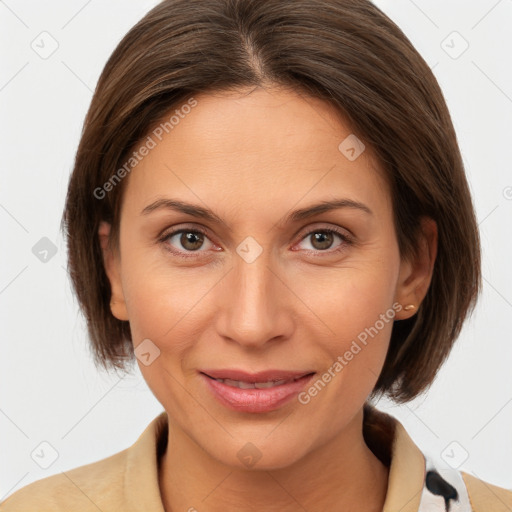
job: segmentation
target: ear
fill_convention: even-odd
[[[396,319],[400,320],[408,318],[415,315],[421,303],[426,295],[432,279],[435,261],[437,254],[438,237],[437,224],[433,219],[424,216],[420,223],[420,232],[418,236],[417,248],[414,254],[406,259],[402,259],[396,291],[395,300],[402,305],[403,309],[396,314]],[[405,310],[404,307],[414,305],[409,310]]]
[[[111,299],[110,306],[112,314],[116,319],[127,321],[128,317],[121,280],[120,263],[119,252],[110,247],[109,241],[110,239],[111,225],[105,221],[101,221],[98,231],[98,235],[103,255],[103,260],[105,271],[109,280],[111,289]]]

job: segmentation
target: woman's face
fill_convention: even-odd
[[[171,427],[185,433],[211,456],[226,464],[243,467],[252,455],[259,468],[277,468],[291,464],[349,429],[376,382],[386,356],[393,320],[413,315],[400,306],[417,302],[421,268],[401,260],[394,228],[389,186],[370,158],[370,149],[357,145],[350,129],[327,103],[282,90],[257,90],[251,93],[197,95],[195,107],[182,109],[171,128],[150,133],[154,143],[127,179],[120,220],[120,256],[106,252],[106,267],[112,286],[114,316],[129,321],[141,373],[170,416]],[[109,227],[103,225],[100,231],[104,239]]]

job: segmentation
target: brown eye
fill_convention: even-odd
[[[186,250],[194,251],[200,248],[204,242],[204,236],[202,233],[188,232],[183,232],[180,237],[179,241],[183,248],[188,249]]]
[[[182,229],[169,233],[163,237],[163,242],[168,244],[173,251],[178,253],[197,252],[205,252],[205,250],[213,247],[213,244],[206,235],[199,231]]]
[[[332,232],[319,231],[309,235],[311,238],[311,244],[315,249],[322,250],[329,249],[333,243],[334,237]]]
[[[328,253],[332,253],[345,248],[352,243],[349,236],[334,229],[317,229],[309,232],[303,237],[299,245],[300,248],[309,251],[315,252],[315,251]]]

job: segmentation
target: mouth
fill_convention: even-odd
[[[241,412],[267,412],[278,409],[287,403],[303,389],[316,372],[310,371],[269,370],[252,374],[244,371],[227,369],[225,370],[204,370],[199,372],[210,390],[220,403],[229,408]]]
[[[225,384],[229,386],[236,387],[240,389],[266,389],[282,385],[291,381],[283,380],[272,381],[260,382],[254,382],[254,383],[236,380],[228,379],[213,379],[219,382]],[[294,381],[299,379],[297,377]]]

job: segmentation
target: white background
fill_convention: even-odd
[[[84,325],[67,279],[65,249],[59,226],[69,176],[82,125],[100,71],[119,40],[156,1],[96,0],[0,1],[0,129],[1,159],[0,216],[2,256],[0,270],[1,346],[0,369],[0,500],[31,481],[106,457],[131,445],[162,408],[148,389],[136,368],[132,377],[102,374],[92,365]],[[381,402],[380,407],[398,417],[420,448],[445,462],[450,461],[462,469],[496,485],[512,488],[512,339],[508,322],[512,315],[512,170],[512,57],[512,1],[380,0],[375,2],[401,27],[432,68],[441,85],[453,117],[474,199],[482,236],[484,288],[477,310],[427,396],[400,407]],[[47,469],[40,468],[30,455],[45,440],[59,453],[55,462]],[[32,252],[33,246],[45,236],[56,245],[57,254],[44,264]],[[58,49],[44,60],[30,46],[45,36],[47,50],[55,39]],[[470,45],[457,59],[452,58],[465,44],[455,31]]]

